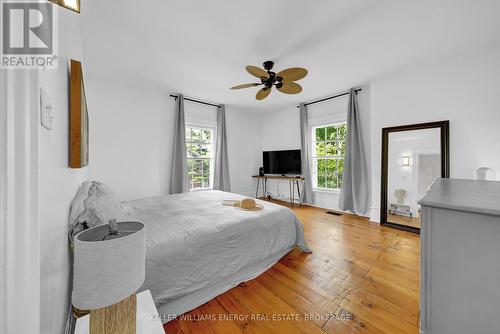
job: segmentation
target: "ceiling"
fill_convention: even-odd
[[[278,108],[330,95],[353,86],[365,84],[375,77],[407,65],[467,52],[500,41],[499,0],[317,0],[311,1],[287,0],[246,0],[174,1],[156,0],[142,1],[122,0],[118,1],[82,0],[82,11],[84,26],[84,54],[87,74],[121,82],[125,84],[168,93],[181,92],[188,96],[210,101],[264,110]],[[260,66],[264,60],[275,60],[275,70],[296,66],[308,68],[310,75],[298,82],[305,88],[301,94],[289,95],[273,92],[265,101],[255,101],[256,87],[237,91],[229,91],[230,86],[256,81],[243,69],[249,64]]]

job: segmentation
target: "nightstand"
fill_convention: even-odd
[[[149,290],[147,290],[137,294],[136,333],[139,334],[165,334],[163,327],[151,294]],[[74,334],[89,334],[89,315],[86,316],[79,318],[76,322]]]

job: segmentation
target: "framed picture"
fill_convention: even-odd
[[[81,168],[87,166],[89,161],[89,122],[84,84],[82,70],[82,66],[80,62],[72,59],[70,65],[70,71],[71,75],[70,82],[70,129],[69,166],[72,168]]]

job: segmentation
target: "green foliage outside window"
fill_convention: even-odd
[[[316,187],[326,189],[340,189],[342,186],[342,179],[344,167],[345,145],[345,139],[347,131],[347,125],[344,123],[314,128],[313,139],[313,159],[315,162],[315,169],[313,169],[316,179]]]
[[[211,179],[214,154],[213,143],[213,130],[211,129],[188,127],[187,126],[186,131],[187,170],[190,185],[190,189],[195,189],[212,188]]]

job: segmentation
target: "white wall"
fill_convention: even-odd
[[[301,149],[299,110],[295,104],[286,109],[277,111],[262,112],[262,151],[273,150],[296,149]],[[308,116],[310,125],[318,125],[341,120],[346,121],[348,96],[345,96],[312,105],[308,107]],[[358,92],[358,102],[360,113],[363,140],[367,162],[367,167],[370,167],[370,87],[367,85],[362,87],[362,91]],[[315,191],[313,195],[313,205],[334,210],[338,210],[339,193]],[[289,198],[290,196],[288,183],[281,183],[277,181],[268,180],[268,190],[275,198]]]
[[[430,64],[416,65],[372,80],[371,85],[372,183],[372,205],[371,220],[379,222],[380,194],[380,177],[381,131],[383,127],[432,121],[450,120],[451,164],[451,178],[474,178],[474,170],[481,166],[500,167],[500,132],[498,128],[500,121],[500,97],[499,93],[500,67],[500,45],[495,45],[479,50],[475,50],[469,54],[461,55]]]
[[[87,99],[91,126],[89,179],[97,180],[108,184],[115,192],[121,200],[127,200],[164,194],[168,193],[170,181],[171,158],[173,145],[173,125],[175,118],[175,100],[169,96],[169,92],[158,92],[129,87],[116,83],[93,77],[86,81]],[[260,163],[260,119],[257,114],[226,105],[226,119],[231,188],[233,192],[250,195],[253,189],[251,176],[257,173]],[[186,122],[209,125],[216,125],[216,108],[185,101],[185,112]]]
[[[69,111],[68,102],[69,80],[68,69],[69,59],[83,60],[82,39],[82,28],[80,15],[69,10],[59,9],[59,16],[59,69],[42,71],[40,75],[40,83],[50,97],[54,107],[54,115],[53,128],[51,131],[39,127],[39,163],[40,251],[40,305],[41,333],[53,334],[63,332],[65,322],[70,300],[70,267],[70,251],[68,245],[67,231],[69,210],[70,204],[81,182],[86,179],[87,168],[79,169],[68,169],[68,117]],[[83,65],[85,72],[85,61]]]
[[[284,150],[301,149],[300,126],[300,116],[299,109],[294,106],[279,111],[263,112],[261,116],[262,132],[262,151]],[[280,199],[290,198],[290,188],[288,182],[271,180],[267,180],[267,190],[273,198]],[[262,164],[262,152],[260,152],[259,160]],[[262,196],[262,187],[259,190],[259,196]],[[298,196],[298,192],[294,195]]]
[[[170,178],[170,162],[172,151],[173,127],[174,119],[174,101],[167,94],[128,87],[112,82],[90,78],[86,83],[87,98],[90,122],[90,160],[89,179],[100,181],[109,185],[122,201],[144,197],[167,194]]]
[[[255,182],[251,176],[258,174],[258,170],[262,163],[261,136],[261,118],[259,114],[231,106],[226,106],[226,119],[227,135],[229,164],[231,188],[231,192],[242,194],[248,196],[255,196]]]

